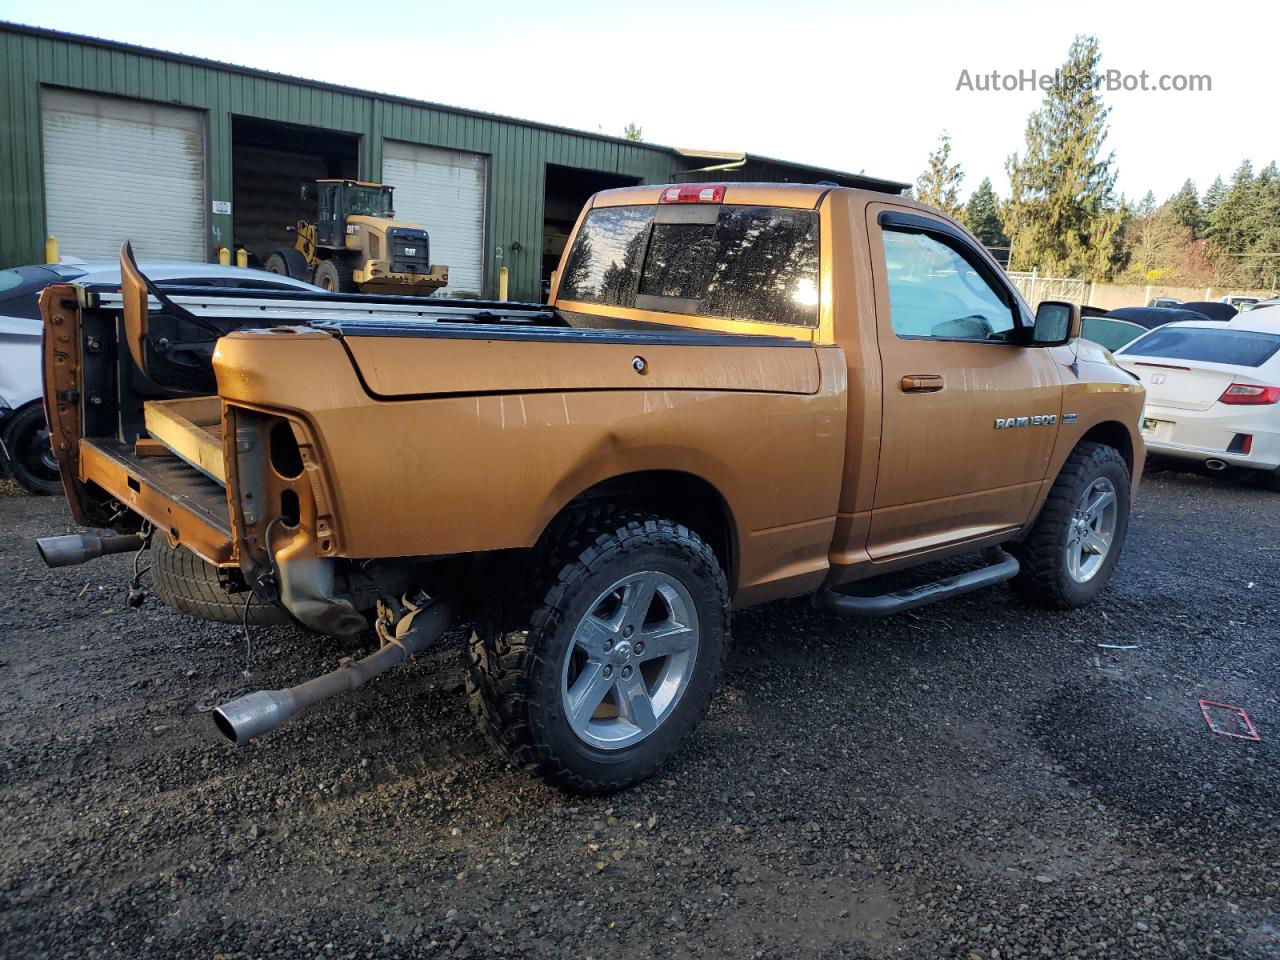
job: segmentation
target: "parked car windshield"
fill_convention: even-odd
[[[686,207],[625,206],[592,210],[581,227],[559,285],[559,299],[667,312],[813,327],[818,321],[818,225],[815,211],[771,207],[690,205]]]
[[[1165,327],[1152,332],[1121,350],[1120,354],[1225,364],[1256,368],[1265,363],[1280,350],[1280,335],[1242,330]]]
[[[1144,328],[1137,324],[1105,317],[1084,317],[1082,323],[1082,337],[1098,344],[1109,350],[1115,351],[1147,332]]]

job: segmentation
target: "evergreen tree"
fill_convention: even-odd
[[[1234,173],[1230,185],[1209,216],[1205,235],[1214,243],[1220,254],[1238,256],[1247,252],[1254,237],[1249,221],[1255,203],[1256,185],[1251,161],[1244,160]]]
[[[1103,154],[1108,111],[1094,82],[1100,55],[1096,37],[1080,35],[1075,38],[1061,72],[1062,82],[1047,90],[1041,107],[1028,118],[1025,152],[1009,158],[1007,165],[1011,183],[1011,197],[1003,212],[1004,226],[1012,239],[1011,266],[1015,270],[1037,268],[1046,273],[1095,279],[1109,275],[1122,263],[1125,251],[1120,239],[1125,215],[1114,193],[1113,153]]]
[[[1255,178],[1244,225],[1249,244],[1240,266],[1246,282],[1252,287],[1274,287],[1280,274],[1280,170],[1272,161]]]
[[[959,218],[962,212],[959,197],[960,186],[965,176],[958,163],[953,165],[949,163],[951,151],[950,135],[945,131],[940,135],[937,149],[929,153],[927,168],[916,181],[915,199],[936,208],[953,217]]]
[[[990,178],[984,178],[969,199],[963,212],[963,221],[972,233],[987,247],[1007,247],[1009,242],[1000,218],[998,197],[994,191]]]
[[[1168,205],[1177,222],[1188,228],[1191,232],[1193,238],[1197,237],[1202,233],[1204,226],[1204,213],[1201,208],[1195,184],[1191,179],[1187,179],[1179,190],[1168,200]]]
[[[1214,211],[1226,194],[1226,187],[1221,176],[1217,176],[1206,192],[1201,205],[1206,217]]]

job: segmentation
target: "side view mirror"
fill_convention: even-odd
[[[1030,345],[1045,347],[1063,345],[1080,335],[1082,324],[1080,305],[1061,301],[1042,301],[1037,307]]]
[[[314,198],[315,194],[315,185],[311,183],[301,183],[299,187],[299,196],[301,200],[308,201]]]

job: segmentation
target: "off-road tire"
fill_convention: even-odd
[[[49,434],[42,404],[36,401],[20,409],[4,428],[4,445],[8,455],[7,466],[14,479],[30,493],[38,495],[56,495],[63,492],[61,480],[49,446]]]
[[[1066,461],[1047,497],[1040,514],[1026,538],[1008,548],[1020,561],[1021,569],[1010,585],[1024,598],[1039,605],[1062,610],[1079,608],[1093,601],[1106,586],[1122,552],[1129,518],[1131,481],[1128,466],[1119,451],[1108,445],[1087,441],[1079,444]],[[1117,512],[1115,533],[1102,567],[1092,578],[1083,583],[1075,581],[1067,571],[1066,542],[1076,505],[1086,488],[1097,479],[1106,476],[1116,488]]]
[[[228,593],[219,581],[216,568],[185,548],[171,546],[160,531],[153,535],[150,551],[153,592],[166,606],[194,617],[215,622],[239,624],[244,621],[248,592]],[[294,622],[284,607],[254,598],[248,608],[247,621],[250,625],[263,626],[285,625]]]
[[[696,533],[669,520],[628,511],[602,517],[597,509],[573,526],[559,530],[530,571],[536,600],[508,612],[520,624],[514,629],[496,618],[477,625],[467,648],[466,681],[470,709],[481,729],[506,757],[552,785],[574,793],[595,794],[621,790],[649,778],[680,749],[705,715],[721,675],[729,639],[729,600],[727,580],[713,551]],[[565,718],[561,703],[561,669],[575,626],[587,608],[613,579],[642,569],[659,569],[677,576],[693,597],[699,620],[699,646],[689,686],[668,717],[646,739],[621,750],[599,750],[578,738]]]
[[[329,292],[354,292],[358,289],[353,278],[353,267],[346,260],[339,258],[333,258],[321,262],[316,266],[313,283]]]

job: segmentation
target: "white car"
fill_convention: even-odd
[[[1147,394],[1141,430],[1149,453],[1202,463],[1213,471],[1235,466],[1263,472],[1264,484],[1280,492],[1280,325],[1265,320],[1265,311],[1255,311],[1228,324],[1192,321],[1171,323],[1149,332],[1115,353],[1116,362],[1143,381]]]
[[[1243,313],[1230,321],[1233,325],[1241,323],[1258,322],[1263,322],[1268,330],[1280,330],[1280,300],[1262,301],[1247,312],[1247,318]]]
[[[1220,298],[1218,302],[1230,305],[1241,312],[1247,312],[1264,299],[1260,297],[1240,295],[1227,295]]]
[[[47,285],[74,281],[83,284],[119,285],[118,263],[77,263],[26,266],[0,271],[0,465],[32,493],[60,493],[61,487],[57,466],[49,446],[49,436],[42,405],[41,342],[42,326],[38,310],[38,295]],[[146,275],[162,286],[210,286],[276,290],[292,289],[323,293],[320,288],[299,280],[248,268],[189,262],[148,262],[141,265]]]

